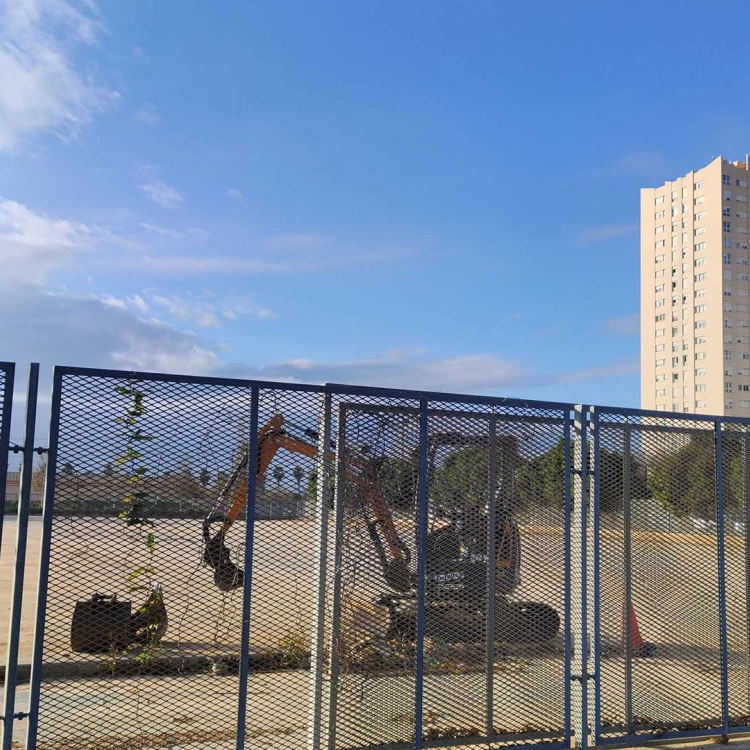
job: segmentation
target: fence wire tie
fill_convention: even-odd
[[[13,453],[20,453],[25,450],[25,446],[14,444],[9,445],[9,451]],[[42,447],[33,447],[31,451],[41,455],[48,452],[48,448]]]

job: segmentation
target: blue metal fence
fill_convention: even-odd
[[[750,488],[750,420],[337,384],[323,386],[74,368],[54,369],[35,621],[21,628],[24,559],[17,559],[6,665],[4,750],[121,747],[292,748],[305,744],[312,750],[502,746],[582,746],[750,731],[750,553],[747,540]],[[7,463],[13,366],[0,366],[0,478]],[[106,646],[79,647],[104,626],[90,612],[126,612],[128,620],[108,619]],[[33,415],[27,418],[24,483],[27,488],[34,448]],[[22,553],[27,543],[28,503],[21,503],[18,527]],[[259,508],[292,507],[305,511],[276,516]],[[33,376],[27,404],[37,400]],[[30,670],[30,686],[17,684]]]

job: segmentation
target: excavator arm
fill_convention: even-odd
[[[410,552],[399,537],[389,506],[369,466],[355,454],[346,453],[344,464],[347,484],[353,487],[360,494],[363,507],[367,509],[367,528],[376,548],[387,584],[400,591],[408,591],[412,583],[409,571]],[[203,534],[205,546],[203,557],[205,563],[214,570],[214,579],[217,587],[224,591],[229,591],[242,585],[243,571],[232,562],[229,551],[224,543],[226,533],[239,516],[247,502],[248,453],[246,452],[222,491],[212,511],[203,522]],[[259,430],[257,440],[257,461],[255,480],[262,478],[280,448],[314,459],[319,455],[317,446],[289,435],[284,428],[284,421],[282,415],[275,415]],[[219,515],[217,510],[226,503],[231,492],[233,500],[225,515]],[[212,535],[212,526],[220,522],[220,528]],[[336,457],[332,452],[327,455],[332,460]],[[390,557],[386,553],[386,546]]]

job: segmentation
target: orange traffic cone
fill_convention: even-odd
[[[629,611],[629,615],[631,639],[631,648],[633,656],[640,656],[647,657],[652,655],[656,649],[656,645],[644,641],[640,633],[639,627],[634,607],[631,601]],[[627,634],[625,620],[625,602],[623,608],[622,647],[626,649],[626,640]]]

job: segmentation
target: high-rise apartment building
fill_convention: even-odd
[[[725,415],[750,416],[750,278],[748,220],[749,155],[743,162],[717,158],[703,168],[654,189],[641,189],[641,406],[646,409]]]

